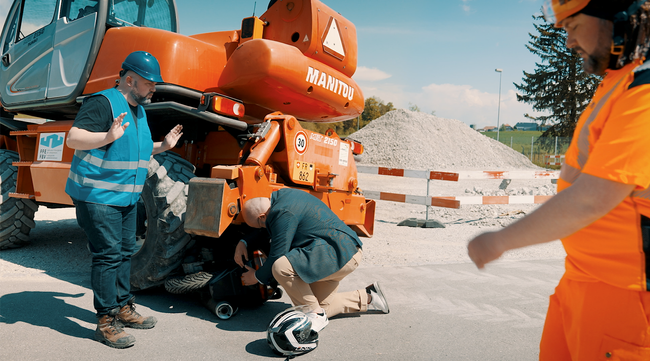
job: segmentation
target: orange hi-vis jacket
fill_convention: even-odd
[[[617,182],[636,186],[634,192],[602,218],[568,237],[561,239],[567,254],[565,277],[579,281],[592,282],[601,281],[614,286],[639,291],[650,291],[648,275],[650,271],[650,243],[644,246],[641,223],[649,221],[644,217],[650,217],[650,131],[650,61],[643,64],[639,60],[618,70],[609,71],[599,86],[591,102],[579,119],[572,142],[567,152],[558,183],[558,191],[566,189],[583,173]]]

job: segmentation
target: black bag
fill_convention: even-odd
[[[282,296],[282,292],[275,281],[270,285],[259,284],[248,286],[243,285],[241,277],[245,270],[238,266],[234,266],[215,273],[211,280],[207,283],[210,295],[209,299],[205,303],[206,307],[221,319],[228,319],[237,312],[240,306],[247,307],[257,307],[271,299],[278,299]],[[252,260],[247,262],[247,264],[257,270],[261,267],[266,258],[261,251],[254,251]]]

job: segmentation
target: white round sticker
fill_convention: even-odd
[[[306,151],[307,145],[307,138],[305,133],[301,131],[296,134],[295,139],[295,149],[297,153],[302,154]]]

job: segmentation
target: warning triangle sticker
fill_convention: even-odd
[[[333,56],[337,58],[342,60],[345,56],[345,46],[344,46],[337,20],[332,17],[330,17],[327,29],[323,37],[323,45],[324,51]]]
[[[303,40],[304,44],[305,43],[309,42],[309,36],[307,35],[306,34]]]

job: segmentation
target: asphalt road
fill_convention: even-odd
[[[242,309],[229,320],[219,320],[190,295],[172,295],[159,288],[137,293],[138,312],[158,317],[158,325],[152,330],[129,330],[137,339],[136,346],[123,350],[112,349],[93,340],[95,321],[89,278],[89,255],[79,256],[85,246],[85,238],[72,219],[50,223],[41,221],[31,235],[38,239],[25,248],[0,252],[4,265],[0,271],[0,360],[114,360],[120,358],[132,360],[252,360],[283,359],[273,355],[266,342],[266,326],[275,314],[291,305],[287,296],[254,309]],[[296,359],[306,360],[537,360],[539,342],[549,297],[563,272],[563,260],[545,259],[523,261],[502,261],[488,266],[488,271],[479,271],[470,263],[377,267],[362,266],[342,282],[341,291],[361,288],[378,279],[385,290],[391,309],[388,315],[370,313],[334,318],[320,334],[320,344],[316,350]]]

